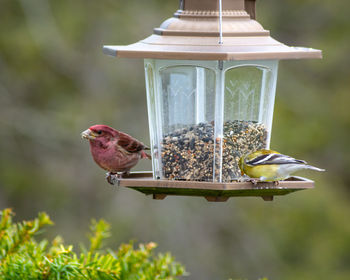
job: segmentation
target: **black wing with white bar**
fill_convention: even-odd
[[[282,154],[273,153],[271,154],[267,154],[259,156],[245,163],[252,166],[261,165],[281,164],[306,164],[306,162],[305,161],[296,159]]]

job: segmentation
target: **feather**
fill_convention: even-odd
[[[289,177],[293,173],[302,170],[308,169],[318,171],[326,171],[324,170],[307,164],[305,161],[296,159],[292,157],[278,153],[278,152],[270,150],[262,149],[241,157],[239,161],[239,166],[243,174],[247,175],[251,178],[259,178],[260,181],[267,181],[265,182],[278,181],[283,180]]]
[[[129,135],[105,125],[95,125],[82,132],[82,137],[89,140],[91,153],[95,162],[102,168],[111,173],[128,173],[132,167],[133,167],[138,163],[141,158],[146,158],[151,159],[151,156],[145,153],[144,149],[150,149],[141,142]],[[109,183],[111,183],[108,175],[107,179]]]
[[[322,171],[321,172],[325,171],[325,169],[323,169],[309,165],[308,165],[303,166],[307,169],[318,171]]]
[[[261,164],[267,165],[276,164],[306,164],[306,162],[305,161],[296,159],[289,156],[277,153],[273,153],[269,154],[265,154],[257,157],[245,163],[252,166],[262,165]]]
[[[140,151],[145,149],[146,147],[143,143],[137,140],[131,136],[125,133],[121,132],[119,132],[117,143],[117,145],[118,145],[128,152],[131,153],[135,153],[140,152]]]

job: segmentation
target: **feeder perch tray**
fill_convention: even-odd
[[[274,196],[281,195],[285,195],[300,190],[314,188],[314,182],[305,178],[299,177],[292,177],[286,180],[280,181],[278,186],[271,182],[259,182],[255,185],[250,182],[237,182],[221,183],[213,182],[191,181],[163,180],[154,180],[152,172],[133,172],[128,175],[124,175],[122,179],[119,182],[119,186],[133,189],[148,195],[153,195],[153,199],[162,200],[168,195],[187,196],[196,196],[205,197],[208,201],[215,202],[222,202],[226,201],[231,197],[246,197],[250,196],[261,197],[266,201],[272,201]]]

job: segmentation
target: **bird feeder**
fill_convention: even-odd
[[[152,158],[152,173],[143,173],[133,174],[121,180],[121,185],[134,188],[147,194],[153,194],[155,198],[161,199],[168,195],[187,195],[204,196],[211,201],[223,201],[232,196],[261,196],[266,200],[271,200],[273,196],[285,194],[298,190],[313,187],[313,182],[302,178],[294,178],[281,182],[277,187],[271,183],[258,183],[257,187],[249,183],[236,181],[241,177],[238,163],[240,156],[259,149],[269,149],[277,78],[278,62],[282,59],[304,59],[321,58],[321,51],[316,49],[287,46],[270,37],[270,33],[255,20],[255,0],[180,0],[180,6],[172,18],[165,20],[149,37],[134,44],[123,46],[103,46],[104,53],[118,57],[144,59],[148,112]]]

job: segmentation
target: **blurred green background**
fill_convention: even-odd
[[[67,242],[75,244],[86,241],[85,233],[91,218],[103,218],[112,224],[113,234],[110,246],[114,247],[131,239],[158,242],[160,251],[171,251],[190,273],[189,279],[256,279],[265,275],[271,279],[350,279],[350,150],[349,146],[350,128],[350,22],[349,18],[350,2],[345,0],[269,0],[257,1],[258,20],[278,40],[290,45],[314,47],[323,50],[324,60],[281,61],[280,66],[271,147],[284,153],[306,160],[316,166],[327,169],[326,173],[306,172],[299,174],[314,180],[317,188],[277,198],[272,203],[256,198],[236,198],[224,203],[208,203],[202,198],[169,197],[161,202],[131,190],[112,187],[106,183],[103,171],[92,161],[87,142],[80,139],[80,132],[93,124],[104,123],[124,131],[149,144],[145,87],[142,60],[115,59],[102,54],[103,44],[130,44],[146,37],[178,8],[178,0],[105,0],[101,1],[83,0],[1,0],[0,24],[0,208],[13,207],[19,220],[32,218],[39,211],[46,211],[56,223],[45,235],[49,236],[60,232]],[[150,164],[145,161],[134,170],[151,169]]]

